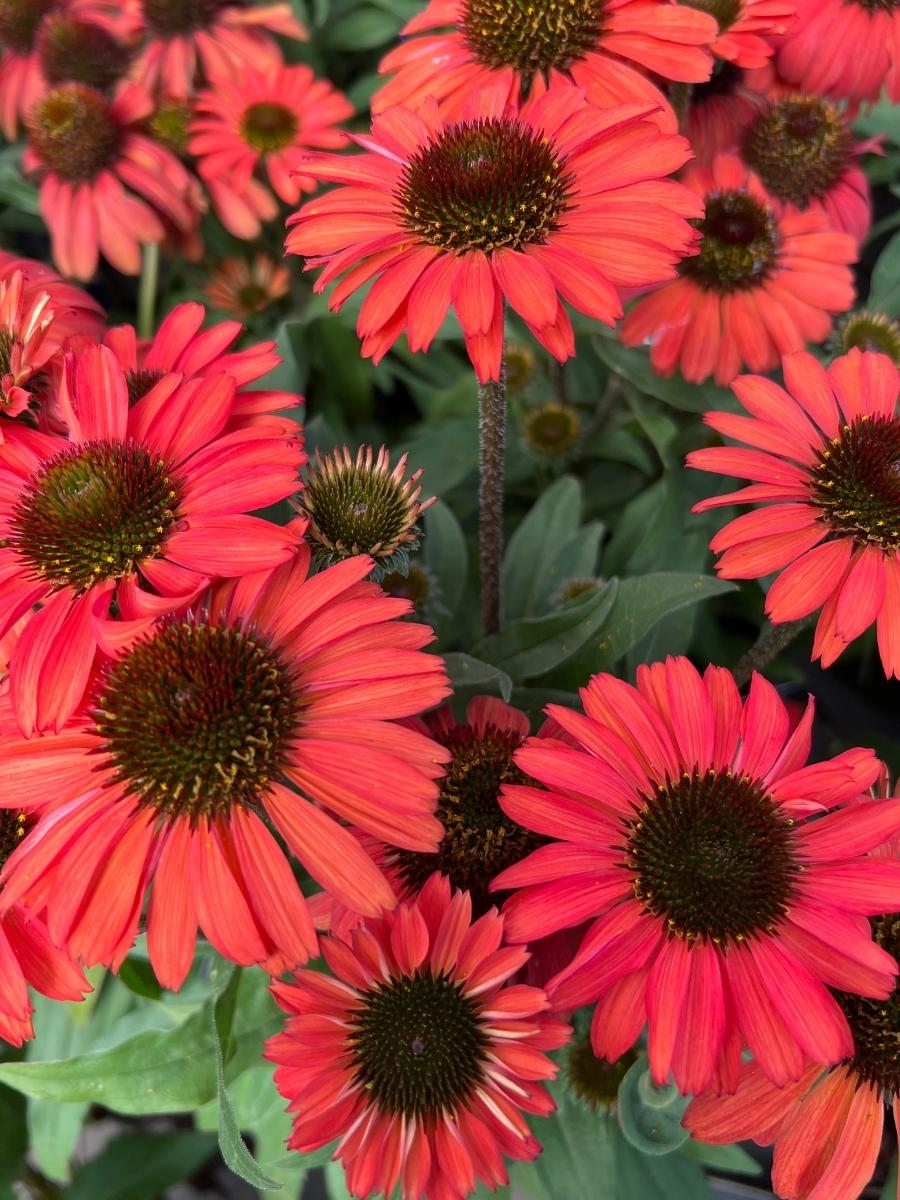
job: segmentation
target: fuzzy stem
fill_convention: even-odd
[[[500,627],[500,586],[503,543],[503,482],[506,421],[505,363],[501,363],[500,380],[479,385],[480,475],[479,493],[480,515],[480,564],[483,625],[485,634],[496,633]]]
[[[773,625],[767,622],[754,644],[738,661],[733,671],[738,686],[742,687],[748,683],[754,671],[761,671],[775,658],[802,632],[813,623],[813,615],[797,620]]]
[[[147,243],[142,246],[142,266],[139,284],[137,322],[137,331],[139,338],[151,338],[155,331],[155,312],[159,272],[159,245],[155,243]]]

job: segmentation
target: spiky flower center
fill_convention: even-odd
[[[51,10],[56,0],[0,0],[0,44],[14,53],[28,55],[33,49],[38,29],[44,16]]]
[[[135,644],[109,667],[100,685],[94,716],[97,732],[103,737],[118,780],[145,806],[170,819],[226,816],[235,805],[254,806],[282,767],[290,737],[295,730],[301,703],[296,677],[261,636],[228,627],[180,620],[162,627]]]
[[[363,1006],[351,1017],[352,1031],[349,1038],[357,1078],[380,1111],[429,1122],[464,1105],[483,1075],[489,1044],[481,1024],[479,1004],[464,993],[463,985],[442,974],[436,976],[427,968],[412,975],[397,978],[362,994]]]
[[[595,49],[607,24],[607,0],[466,0],[460,29],[476,61],[495,69],[512,68],[523,75],[527,83],[535,73],[548,73],[552,68],[563,71]]]
[[[599,1111],[611,1109],[615,1105],[620,1084],[637,1058],[635,1050],[629,1050],[613,1063],[598,1057],[594,1054],[589,1037],[574,1040],[569,1049],[566,1062],[566,1077],[570,1091],[592,1109]]]
[[[505,380],[508,391],[521,391],[530,383],[535,373],[536,356],[531,348],[520,342],[510,342],[506,345],[505,354]]]
[[[900,417],[870,416],[866,415],[843,427],[839,435],[822,451],[813,467],[812,499],[823,511],[826,521],[837,534],[849,536],[862,545],[871,544],[890,552],[900,551]]]
[[[251,282],[240,287],[237,293],[237,301],[240,308],[247,313],[255,313],[267,307],[270,301],[270,297],[265,288],[257,283]]]
[[[771,209],[746,191],[735,190],[711,194],[707,197],[705,215],[696,224],[702,236],[698,254],[683,260],[679,267],[681,273],[696,280],[704,289],[727,293],[756,286],[769,272],[776,263],[778,246],[777,222]]]
[[[167,463],[142,446],[108,441],[93,441],[66,448],[42,466],[26,486],[11,515],[6,543],[14,547],[36,574],[48,580],[54,588],[68,586],[80,593],[103,579],[118,579],[134,570],[137,561],[156,555],[179,516],[181,485],[170,475]]]
[[[441,781],[437,815],[446,830],[436,855],[404,850],[396,850],[392,862],[410,893],[417,893],[435,869],[447,876],[455,888],[471,892],[474,914],[481,915],[497,901],[489,891],[489,884],[501,871],[521,860],[541,843],[541,839],[506,816],[498,803],[503,785],[526,782],[526,777],[513,762],[513,754],[523,740],[518,733],[489,727],[482,733],[467,725],[459,725],[440,737],[452,756]]]
[[[870,12],[876,12],[881,11],[891,13],[900,6],[900,0],[845,0],[845,2],[854,3]]]
[[[147,123],[147,128],[152,138],[180,157],[188,154],[189,126],[192,116],[191,107],[184,102],[173,100],[162,103],[155,111]]]
[[[110,89],[125,72],[129,61],[129,51],[106,30],[96,24],[63,14],[54,14],[44,24],[38,42],[42,70],[50,83],[76,82],[92,86],[102,91]]]
[[[432,597],[435,589],[435,583],[430,573],[417,564],[411,564],[405,574],[399,571],[390,572],[382,577],[381,586],[386,593],[392,596],[408,600],[416,610],[421,611]]]
[[[134,407],[163,377],[165,372],[159,369],[149,368],[137,368],[126,372],[126,379],[129,407]]]
[[[664,920],[671,936],[723,943],[737,942],[771,930],[785,914],[799,866],[795,858],[790,822],[754,779],[717,770],[696,771],[660,785],[655,795],[649,796],[628,826],[627,866],[634,874],[634,893],[648,912]]]
[[[852,134],[838,107],[819,97],[794,97],[772,104],[753,121],[745,137],[744,158],[774,195],[803,209],[814,199],[823,197],[838,180],[849,163],[852,151]]]
[[[240,4],[241,0],[143,0],[143,10],[145,19],[152,35],[165,38],[192,34],[209,27],[215,20],[222,8],[230,3],[236,6]]]
[[[15,343],[15,335],[8,329],[4,328],[0,328],[0,377],[8,373],[11,367],[11,356],[13,347]]]
[[[532,451],[542,456],[550,458],[562,455],[576,444],[580,433],[581,423],[578,411],[570,405],[555,401],[550,401],[540,407],[528,410],[522,418],[522,431],[526,442]]]
[[[418,530],[414,523],[416,514],[410,502],[407,488],[390,471],[362,463],[327,461],[311,473],[304,489],[297,497],[297,505],[313,519],[309,535],[326,556],[339,557],[367,553],[379,560],[389,559],[402,542],[415,542]]]
[[[295,140],[299,126],[297,114],[285,105],[275,102],[266,101],[253,104],[246,108],[242,117],[240,131],[243,138],[251,147],[261,153],[273,152],[291,145]]]
[[[872,999],[853,994],[836,993],[836,998],[847,1019],[853,1038],[855,1054],[849,1065],[863,1080],[885,1091],[888,1104],[894,1095],[900,1094],[900,988],[896,988],[888,999]],[[900,913],[871,919],[872,934],[875,942],[896,957],[900,952]]]
[[[866,311],[862,311],[847,317],[840,332],[840,343],[844,353],[856,347],[863,351],[871,351],[888,355],[895,364],[900,364],[900,322],[892,321],[883,314]]]
[[[508,246],[514,249],[546,241],[569,206],[573,180],[552,142],[515,118],[492,118],[455,123],[445,128],[435,139],[411,157],[405,167],[398,196],[402,219],[409,230],[431,245],[459,254],[475,249],[490,251]]]
[[[31,822],[25,812],[18,812],[12,809],[0,810],[0,867],[2,867],[24,837],[28,831]]]
[[[733,25],[741,14],[743,7],[743,0],[682,0],[686,5],[712,15],[717,21],[721,33]]]
[[[99,91],[82,83],[66,83],[52,90],[33,107],[27,122],[30,142],[37,154],[50,169],[68,181],[81,182],[95,178],[116,157],[120,141],[120,128],[106,100]]]

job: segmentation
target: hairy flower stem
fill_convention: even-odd
[[[137,333],[140,338],[151,338],[155,331],[155,315],[159,270],[159,244],[146,243],[142,249],[142,266],[139,284],[137,322]]]
[[[775,658],[802,632],[812,624],[814,614],[795,621],[776,624],[767,622],[754,644],[739,660],[734,669],[733,673],[739,688],[744,686],[750,681],[753,671],[761,671]]]
[[[503,542],[503,486],[506,421],[505,364],[501,364],[500,380],[479,385],[480,473],[479,499],[480,507],[480,571],[483,625],[485,635],[497,632],[500,626],[500,583]]]

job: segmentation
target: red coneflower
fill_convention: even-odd
[[[596,675],[581,693],[586,716],[552,705],[547,710],[576,742],[578,749],[531,740],[514,757],[520,769],[546,787],[508,785],[500,802],[510,818],[554,841],[495,879],[493,888],[523,887],[505,906],[510,939],[522,942],[589,919],[593,922],[571,964],[548,983],[553,1007],[564,1010],[597,1000],[591,1033],[595,1051],[613,1061],[636,1039],[647,1020],[652,1077],[660,1084],[672,1073],[682,1092],[701,1092],[715,1077],[724,1090],[734,1089],[743,1044],[749,1047],[763,1071],[779,1085],[800,1077],[808,1059],[830,1065],[852,1053],[848,1021],[825,985],[839,979],[847,992],[879,998],[891,995],[896,961],[873,943],[860,916],[900,906],[900,860],[862,856],[900,829],[900,802],[879,800],[848,805],[879,777],[880,764],[871,751],[856,750],[809,766],[813,701],[792,734],[788,712],[773,687],[756,674],[744,703],[728,670],[710,666],[702,677],[686,658],[639,667],[636,689],[611,675]]]
[[[245,258],[224,260],[211,274],[209,282],[203,290],[213,308],[230,313],[239,319],[245,319],[263,311],[288,294],[290,277],[287,268],[266,253],[257,253],[251,261]]]
[[[0,739],[0,773],[18,802],[42,809],[34,834],[8,859],[0,903],[45,904],[50,933],[76,957],[118,967],[135,938],[146,892],[151,890],[147,921],[149,953],[159,980],[178,988],[191,964],[198,925],[221,954],[241,964],[261,963],[276,974],[316,953],[316,935],[288,859],[262,818],[263,814],[316,881],[346,906],[371,916],[397,902],[386,879],[341,822],[348,821],[386,842],[422,850],[436,847],[441,830],[433,814],[443,749],[396,722],[440,701],[447,692],[443,661],[421,650],[433,637],[429,627],[396,620],[410,608],[364,580],[372,561],[354,559],[308,578],[309,555],[303,547],[285,566],[218,587],[205,603],[166,621],[106,622],[101,635],[116,657],[100,659],[86,708],[56,735]]]
[[[112,350],[126,374],[129,403],[135,404],[166,376],[177,375],[185,382],[226,377],[232,378],[237,388],[226,429],[253,424],[285,430],[289,424],[284,417],[271,415],[283,409],[295,409],[303,400],[296,394],[278,390],[247,387],[261,379],[281,363],[274,340],[265,341],[234,350],[233,345],[243,332],[243,326],[238,321],[223,321],[203,330],[207,314],[203,304],[187,302],[174,306],[148,344],[139,345],[134,326],[117,326],[107,332],[104,342]]]
[[[561,82],[574,81],[590,102],[607,107],[635,101],[656,110],[652,118],[666,132],[675,133],[678,123],[664,95],[648,77],[648,73],[689,83],[708,79],[713,62],[708,48],[719,33],[715,18],[684,5],[671,6],[667,0],[572,0],[563,6],[554,0],[511,0],[501,5],[492,0],[431,0],[425,9],[406,24],[404,34],[425,34],[405,41],[385,55],[379,71],[397,74],[374,95],[372,105],[375,115],[398,103],[417,109],[426,98],[435,97],[445,121],[457,120],[466,112],[472,94],[487,90],[496,95],[501,105],[516,104],[531,92],[536,95]]]
[[[812,653],[827,667],[875,621],[884,673],[900,678],[900,411],[898,407],[898,369],[887,356],[852,350],[826,370],[810,354],[794,354],[783,359],[785,390],[768,380],[749,376],[735,380],[734,390],[750,417],[708,412],[705,419],[713,428],[752,447],[701,448],[688,454],[688,466],[753,480],[753,485],[728,496],[713,497],[696,506],[695,512],[731,503],[762,501],[767,505],[730,522],[712,539],[711,548],[721,555],[716,570],[725,577],[758,578],[784,568],[767,593],[766,611],[773,622],[793,621],[821,609]]]
[[[288,1015],[285,1030],[268,1041],[265,1056],[276,1064],[275,1081],[295,1118],[288,1146],[305,1153],[340,1138],[333,1157],[343,1163],[349,1192],[355,1196],[390,1195],[398,1185],[404,1200],[463,1200],[481,1181],[493,1190],[508,1181],[503,1159],[531,1161],[541,1150],[522,1114],[548,1115],[555,1106],[541,1082],[554,1077],[558,1068],[545,1053],[566,1043],[570,1028],[548,1016],[546,994],[540,989],[508,982],[529,957],[525,948],[503,946],[504,919],[493,909],[472,924],[470,897],[451,890],[448,880],[434,874],[417,897],[377,920],[367,920],[345,941],[323,938],[323,951],[333,976],[307,970],[298,972],[291,983],[273,983],[273,995]]]
[[[54,313],[54,320],[47,337],[58,347],[66,347],[72,338],[81,338],[93,343],[101,338],[105,324],[104,312],[98,302],[81,288],[65,281],[48,265],[33,259],[23,258],[0,248],[0,281],[8,283],[18,271],[23,277],[23,302],[31,305],[44,293],[49,294]]]
[[[196,116],[191,125],[189,145],[213,204],[225,227],[238,238],[251,239],[259,236],[262,221],[278,216],[278,205],[259,176],[264,175],[282,202],[296,205],[302,193],[315,190],[317,181],[301,172],[309,149],[326,150],[341,148],[347,139],[337,124],[353,115],[353,105],[325,79],[317,79],[308,65],[270,67],[265,73],[245,72],[235,77],[217,79],[213,88],[197,94]]]
[[[711,14],[718,23],[718,35],[710,47],[715,56],[740,68],[756,68],[764,66],[774,53],[773,39],[790,28],[796,16],[797,0],[681,0],[681,2]]]
[[[304,459],[300,441],[281,430],[246,428],[227,433],[236,383],[226,375],[180,385],[178,376],[167,376],[130,408],[126,375],[108,348],[93,346],[66,362],[58,402],[69,436],[50,436],[14,425],[0,449],[0,636],[36,604],[42,605],[18,640],[11,664],[13,706],[23,732],[60,727],[80,702],[95,656],[97,620],[114,598],[125,621],[187,604],[213,577],[233,577],[268,569],[292,557],[298,534],[246,513],[288,497],[297,487],[297,469]]]
[[[368,152],[359,156],[317,155],[304,170],[313,178],[347,184],[305,204],[289,221],[288,252],[310,256],[307,266],[324,266],[316,291],[347,271],[333,293],[331,307],[336,310],[362,284],[377,277],[361,307],[357,325],[364,355],[380,360],[405,329],[411,350],[426,350],[452,303],[462,326],[470,358],[481,381],[499,378],[505,300],[519,313],[534,336],[561,362],[575,352],[572,325],[563,301],[609,325],[622,313],[619,290],[669,278],[695,237],[685,218],[699,214],[698,198],[665,176],[683,164],[690,153],[685,139],[660,133],[641,104],[606,110],[585,106],[583,91],[560,81],[547,93],[510,115],[501,96],[487,92],[474,97],[470,117],[444,124],[432,100],[417,113],[398,106],[374,120],[372,137],[355,138]]]
[[[304,41],[308,35],[294,15],[290,2],[258,4],[251,0],[126,0],[127,10],[145,43],[137,59],[134,72],[138,81],[156,96],[177,99],[187,98],[202,81],[226,79],[250,70],[266,73],[281,66],[281,53],[273,34]]]
[[[854,102],[876,101],[884,85],[892,103],[900,103],[900,3],[896,0],[796,0],[798,17],[781,42],[777,63],[780,74],[806,92],[819,93]]]
[[[27,385],[48,363],[59,348],[50,337],[54,316],[48,292],[40,292],[26,299],[24,274],[19,269],[7,280],[0,279],[0,410],[6,417],[14,417],[26,409],[31,397]]]
[[[857,258],[857,244],[850,235],[833,231],[823,210],[781,212],[757,179],[737,157],[721,156],[708,169],[698,168],[687,173],[683,181],[706,200],[705,216],[697,223],[700,233],[699,252],[679,265],[680,278],[638,302],[623,322],[622,339],[629,346],[650,342],[652,367],[662,375],[671,375],[678,367],[689,382],[701,382],[712,374],[720,385],[730,382],[746,363],[752,370],[766,371],[778,364],[780,355],[805,348],[807,342],[821,343],[831,331],[834,313],[847,311],[854,302],[853,277],[848,265]]]
[[[816,209],[824,210],[833,229],[851,234],[859,243],[866,237],[871,221],[871,206],[868,181],[858,162],[862,153],[878,147],[878,138],[855,144],[849,120],[838,106],[820,97],[791,94],[773,100],[753,117],[743,136],[743,157],[772,197],[788,207],[786,211]]]
[[[28,145],[23,158],[23,169],[40,173],[40,209],[51,234],[53,259],[64,274],[86,280],[94,275],[100,253],[125,275],[140,272],[142,243],[159,243],[166,237],[165,219],[184,234],[192,231],[198,215],[190,203],[190,175],[174,155],[140,131],[139,123],[153,111],[147,94],[130,85],[121,87],[111,101],[91,86],[69,83],[52,88],[30,111],[27,119]]]
[[[708,165],[720,154],[738,154],[746,130],[758,113],[766,107],[768,99],[776,90],[775,74],[770,65],[757,69],[745,70],[726,62],[718,62],[709,82],[692,86],[689,90],[684,118],[684,131],[690,142],[697,164]]]
[[[30,110],[54,81],[75,80],[102,86],[120,76],[126,65],[124,52],[113,32],[125,32],[127,25],[115,0],[0,0],[0,129],[7,140],[14,141]],[[56,51],[61,42],[67,42],[73,53],[64,57]]]
[[[70,1002],[81,1000],[91,989],[80,967],[52,942],[43,919],[17,905],[0,914],[0,961],[2,965],[2,982],[0,986],[0,1038],[16,1047],[34,1036],[31,1002],[28,991],[29,986],[53,999]],[[0,812],[0,866],[25,837],[32,822],[23,811],[7,810]]]

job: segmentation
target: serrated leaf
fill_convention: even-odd
[[[490,663],[484,662],[465,653],[452,652],[443,657],[454,692],[468,688],[490,691],[498,691],[503,700],[508,701],[512,690],[512,680],[504,671]]]
[[[579,603],[570,605],[546,616],[522,619],[512,622],[501,632],[483,639],[474,648],[478,656],[497,665],[516,682],[541,676],[553,670],[572,656],[603,627],[613,608],[619,581],[611,580]]]
[[[586,667],[589,673],[609,669],[618,661],[665,616],[686,607],[736,590],[737,584],[713,577],[677,572],[657,572],[620,581],[613,609],[604,625],[593,659]]]
[[[511,537],[503,560],[502,583],[504,614],[507,621],[533,615],[542,591],[545,569],[558,553],[561,545],[577,532],[581,514],[582,501],[581,486],[572,476],[564,476],[553,484],[543,493]]]

